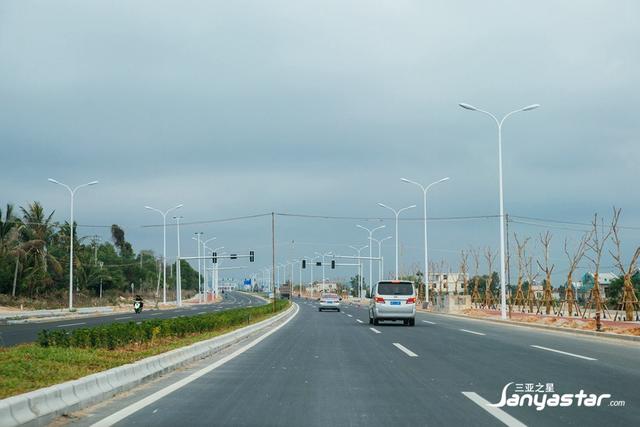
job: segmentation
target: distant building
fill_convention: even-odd
[[[611,282],[619,278],[615,273],[609,272],[598,273],[598,280],[601,293],[604,298],[608,295],[608,290]],[[582,285],[578,292],[588,295],[593,288],[595,279],[594,273],[588,272],[583,275],[582,280]]]
[[[444,294],[461,294],[464,290],[464,279],[465,275],[463,273],[455,272],[449,272],[445,273],[439,272],[429,272],[429,281],[431,289],[436,291],[440,291]],[[468,281],[468,274],[467,279]]]

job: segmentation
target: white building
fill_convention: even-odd
[[[457,272],[449,272],[445,273],[439,272],[429,272],[429,281],[431,288],[441,292],[444,294],[461,294],[464,290],[464,280],[465,274]],[[468,281],[468,274],[467,279]]]

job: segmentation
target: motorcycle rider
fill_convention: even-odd
[[[144,304],[143,302],[143,298],[139,295],[135,295],[134,302],[134,310],[136,313],[140,313],[142,310]]]

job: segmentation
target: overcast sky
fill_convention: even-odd
[[[431,218],[498,214],[498,168],[496,127],[489,117],[458,108],[458,102],[470,103],[499,115],[536,102],[543,107],[509,117],[503,128],[505,203],[508,214],[587,223],[596,211],[609,217],[612,205],[623,208],[623,224],[640,226],[638,189],[640,37],[640,4],[636,1],[330,1],[2,1],[0,5],[0,137],[1,145],[0,202],[22,205],[37,199],[61,221],[69,219],[69,196],[65,189],[46,182],[50,176],[72,186],[97,179],[101,184],[79,190],[76,200],[76,222],[85,225],[121,224],[135,248],[162,249],[161,229],[140,227],[161,222],[161,216],[142,208],[147,204],[163,210],[182,202],[184,221],[201,221],[275,211],[338,216],[387,217],[389,213],[376,205],[380,201],[397,207],[418,204],[406,217],[422,217],[419,188],[400,182],[402,176],[428,183],[449,175],[451,180],[430,190],[428,214]],[[355,227],[356,221],[277,218],[278,261],[324,251],[351,253],[347,245],[366,245],[366,233]],[[196,251],[190,236],[198,230],[233,251],[257,250],[256,270],[270,263],[270,218],[245,221],[183,227],[183,252]],[[430,259],[446,259],[456,270],[457,251],[470,245],[498,247],[498,219],[429,223]],[[422,229],[419,220],[400,223],[401,263],[405,268],[422,260]],[[561,246],[565,236],[575,239],[581,226],[565,226],[573,230],[554,228],[553,258],[559,275],[567,269]],[[536,237],[545,227],[512,223],[509,231]],[[625,230],[623,237],[628,257],[640,238],[640,230]],[[385,242],[385,270],[390,271],[394,261],[392,240]],[[168,230],[168,256],[175,256],[175,228]],[[108,236],[108,229],[80,227],[80,233]],[[388,228],[376,236],[393,235],[393,221],[384,221]],[[351,275],[345,268],[332,277]]]

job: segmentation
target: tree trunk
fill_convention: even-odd
[[[14,273],[13,285],[12,292],[12,296],[14,299],[16,295],[17,279],[19,264],[19,257],[16,257],[16,263]]]

